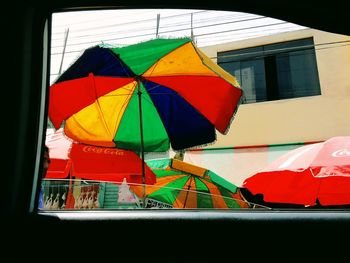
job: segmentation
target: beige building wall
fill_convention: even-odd
[[[333,136],[342,135],[350,135],[350,47],[349,43],[350,37],[311,29],[305,29],[297,31],[284,33],[258,38],[201,48],[204,52],[216,61],[217,52],[232,50],[312,37],[314,41],[321,89],[321,95],[308,97],[240,105],[227,135],[218,134],[217,142],[207,148],[284,144],[289,143],[307,142],[324,140]]]

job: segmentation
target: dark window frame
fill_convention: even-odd
[[[241,85],[244,92],[243,103],[252,103],[297,98],[321,95],[321,90],[314,42],[313,37],[304,38],[286,41],[239,49],[220,52],[217,53],[217,63],[227,71],[236,77]],[[302,74],[304,78],[298,78],[298,74]]]

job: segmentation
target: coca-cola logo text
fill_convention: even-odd
[[[88,152],[86,153],[92,152],[90,153],[104,154],[113,155],[117,155],[119,156],[124,155],[124,152],[121,150],[113,148],[102,148],[91,146],[84,146],[83,148],[83,152]]]
[[[332,153],[332,156],[335,157],[345,157],[350,156],[350,150],[346,149],[341,149],[339,150],[338,150]]]

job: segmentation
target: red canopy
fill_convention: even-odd
[[[45,178],[58,179],[63,179],[68,177],[71,167],[71,160],[67,159],[62,159],[50,158],[50,162]]]
[[[79,178],[98,181],[122,182],[125,177],[128,183],[142,183],[142,161],[135,152],[131,151],[114,148],[102,147],[87,145],[73,142],[66,138],[61,128],[54,133],[47,135],[46,144],[49,148],[51,161],[45,178],[53,178],[58,179],[67,178],[70,172],[72,176]],[[155,175],[147,165],[145,167],[145,184],[155,184]]]
[[[263,194],[266,202],[284,203],[310,205],[315,205],[317,198],[321,205],[350,205],[350,136],[340,136],[331,138],[321,143],[317,143],[300,147],[282,156],[270,164],[263,170],[245,180],[243,185],[254,194]]]

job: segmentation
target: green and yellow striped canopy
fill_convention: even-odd
[[[239,188],[209,170],[175,159],[162,159],[158,160],[147,161],[148,165],[156,175],[156,183],[153,185],[148,185],[143,188],[142,186],[132,186],[132,190],[139,196],[142,197],[144,192],[146,198],[168,204],[174,208],[178,208],[182,209],[187,208],[193,209],[198,208],[209,209],[213,208],[218,209],[249,208],[249,204],[245,201],[240,192]]]

